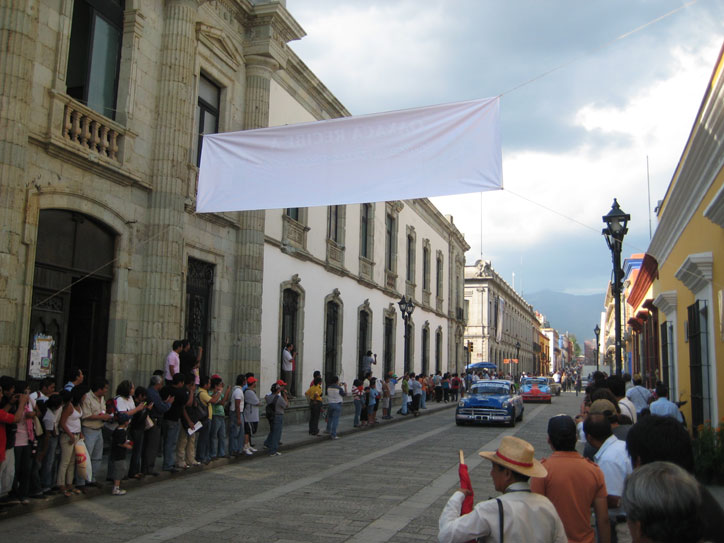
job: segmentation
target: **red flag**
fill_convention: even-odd
[[[474,496],[471,482],[467,466],[464,462],[463,450],[459,450],[460,458],[459,472],[460,486],[461,488],[470,490],[470,494],[465,496],[461,509],[461,514],[463,515],[472,511],[474,503]]]

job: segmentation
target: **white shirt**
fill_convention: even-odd
[[[626,415],[629,416],[634,424],[637,422],[637,417],[636,408],[634,404],[629,399],[625,397],[618,401],[618,404],[622,415]]]
[[[165,371],[164,375],[166,380],[171,381],[174,375],[180,371],[180,361],[178,353],[172,350],[166,357],[165,366]]]
[[[506,542],[545,543],[568,543],[564,527],[552,503],[547,497],[530,492],[528,483],[519,483],[511,484],[504,494],[498,498],[502,501],[504,514],[504,538]],[[468,515],[460,516],[460,510],[465,497],[462,492],[456,491],[448,501],[440,517],[438,539],[439,543],[464,543],[482,536],[484,542],[499,542],[499,515],[497,501],[492,499],[478,503]]]
[[[134,401],[132,397],[127,398],[120,396],[116,396],[115,399],[116,411],[120,413],[127,412],[133,410],[136,406]],[[109,430],[114,431],[118,426],[118,422],[106,422],[105,425]]]
[[[244,392],[241,386],[235,386],[232,391],[229,410],[232,412],[236,412],[236,399],[240,400],[240,411],[244,412],[243,411],[245,406],[244,397]]]
[[[291,362],[293,357],[291,353],[285,348],[282,353],[282,369],[285,371],[292,371],[292,362]]]
[[[625,478],[632,472],[632,467],[625,442],[618,439],[615,435],[611,435],[601,446],[594,456],[594,460],[603,471],[608,495],[617,496],[622,496]]]

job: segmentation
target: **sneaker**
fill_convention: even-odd
[[[112,495],[117,496],[121,496],[126,494],[126,490],[125,490],[118,488],[114,488],[112,492]]]
[[[257,449],[251,446],[249,446],[248,449],[249,450],[252,452],[258,452]]]
[[[250,449],[246,448],[244,450],[243,448],[243,453],[250,456],[251,455],[253,455],[253,453]]]
[[[268,456],[274,457],[283,455],[281,454],[283,453],[281,453],[277,451],[278,452],[272,453]]]
[[[336,436],[331,436],[331,440],[335,440],[340,439]]]

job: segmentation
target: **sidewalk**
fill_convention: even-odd
[[[253,440],[258,452],[251,456],[244,455],[230,458],[219,458],[206,465],[197,466],[175,473],[160,471],[159,476],[148,476],[142,479],[129,479],[123,481],[122,488],[129,491],[127,496],[132,498],[133,490],[138,487],[213,469],[226,465],[246,462],[256,459],[273,462],[263,450],[263,442],[267,435],[267,426],[265,420]],[[62,493],[37,500],[33,499],[29,505],[14,505],[0,509],[0,520],[73,502],[92,498],[96,496],[110,494],[113,484],[105,481],[108,456],[104,454],[100,471],[96,478],[100,486],[85,488],[83,494],[66,497]],[[309,435],[308,421],[283,426],[282,444],[279,450],[283,454],[296,448],[314,444],[323,445],[330,440],[330,436],[324,433],[325,421],[320,419],[320,434],[316,436]],[[397,414],[393,407],[393,419],[381,420],[381,410],[378,411],[378,423],[372,427],[353,428],[354,415],[343,412],[340,418],[337,435],[340,439],[358,432],[373,432],[376,428],[413,419],[413,415],[404,416]],[[427,409],[420,409],[420,417],[445,409],[455,407],[457,402],[439,403],[427,402]],[[160,470],[159,457],[156,468]]]

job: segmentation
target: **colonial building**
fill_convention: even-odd
[[[501,372],[519,375],[522,371],[534,373],[540,362],[540,343],[538,337],[538,322],[535,311],[517,292],[494,271],[490,262],[478,260],[473,266],[465,266],[465,297],[468,317],[465,339],[473,344],[472,362],[490,362],[496,364]],[[504,362],[517,359],[518,363]]]
[[[469,247],[449,217],[445,218],[427,199],[301,209],[267,210],[266,217],[265,274],[263,300],[262,378],[275,377],[282,345],[289,341],[296,346],[294,388],[300,392],[311,380],[313,371],[320,370],[323,375],[339,375],[349,383],[361,372],[362,358],[368,350],[377,355],[377,365],[372,368],[374,374],[409,371],[428,374],[433,371],[455,371],[464,367],[463,342],[463,285],[464,253]],[[403,295],[414,302],[414,310],[406,324],[397,305]]]
[[[693,429],[708,420],[715,425],[724,412],[724,396],[720,392],[724,386],[724,85],[724,47],[717,59],[690,134],[663,200],[658,208],[658,225],[646,254],[650,269],[645,276],[639,274],[641,303],[653,320],[651,350],[658,350],[658,375],[674,392],[673,398],[688,401],[683,410]]]
[[[196,214],[195,199],[202,134],[334,118],[350,114],[286,44],[305,35],[283,2],[167,0],[158,3],[138,0],[39,0],[35,2],[4,2],[0,15],[0,78],[4,82],[0,121],[0,373],[21,377],[66,379],[71,366],[81,367],[87,377],[130,378],[142,384],[162,364],[173,340],[184,337],[204,347],[202,367],[228,376],[250,370],[272,380],[276,376],[282,344],[286,338],[297,342],[298,383],[310,379],[313,368],[352,374],[364,347],[381,352],[388,367],[401,372],[404,331],[391,305],[406,293],[418,307],[408,329],[409,368],[450,367],[461,357],[463,254],[467,246],[458,231],[425,200],[310,209]]]

